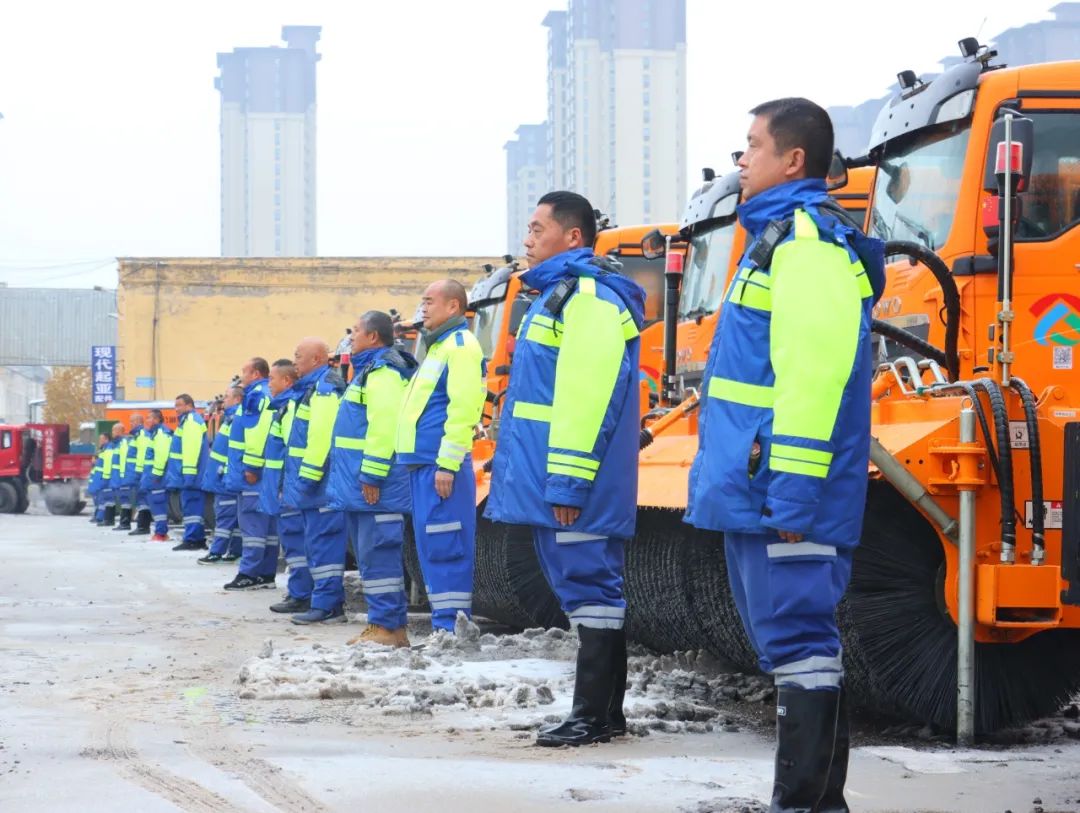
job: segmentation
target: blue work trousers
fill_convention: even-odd
[[[393,630],[405,627],[407,620],[407,600],[405,589],[403,561],[404,514],[349,511],[346,516],[350,536],[353,542],[366,605],[368,622]]]
[[[153,522],[153,531],[155,535],[168,536],[168,491],[164,488],[153,488],[147,492],[148,503]]]
[[[332,612],[344,605],[344,590],[343,581],[347,544],[347,534],[344,512],[326,507],[303,510],[305,552],[313,587],[311,595],[311,608]]]
[[[239,532],[237,521],[237,513],[238,495],[232,494],[214,494],[214,507],[215,525],[213,539],[208,552],[212,555],[223,556],[227,554],[238,556],[242,551],[242,538]]]
[[[725,549],[729,578],[735,602],[751,643],[758,655],[760,668],[773,676],[777,686],[791,686],[809,690],[839,690],[843,679],[842,652],[835,616],[836,607],[845,592],[851,574],[852,549],[806,541],[787,543],[775,534],[751,534],[730,532],[725,534]]]
[[[268,577],[276,574],[278,555],[278,543],[275,518],[262,512],[259,505],[259,495],[257,491],[243,491],[239,496],[237,506],[237,519],[242,538],[242,553],[238,569],[240,574],[252,577]]]
[[[572,625],[600,629],[623,629],[626,605],[623,595],[624,546],[622,540],[600,535],[533,527],[534,544],[543,573]]]
[[[205,492],[199,489],[180,489],[180,496],[184,527],[183,542],[205,542],[204,514],[205,508]]]
[[[440,498],[435,490],[436,465],[422,465],[409,470],[413,504],[413,525],[418,555],[432,612],[432,627],[453,631],[456,617],[459,610],[471,618],[475,552],[476,507],[475,502],[476,488],[470,455],[466,456],[455,476],[451,495],[445,499]]]
[[[313,583],[309,568],[304,538],[304,517],[299,509],[283,509],[277,520],[279,540],[289,573],[287,587],[289,597],[301,600],[310,600],[313,588]]]

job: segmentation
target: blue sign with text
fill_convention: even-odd
[[[92,346],[91,361],[92,383],[92,402],[96,404],[107,403],[115,400],[116,386],[116,346]]]

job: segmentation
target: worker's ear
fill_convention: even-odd
[[[785,173],[789,179],[795,179],[805,177],[806,155],[805,150],[799,146],[789,151],[787,166],[785,168]]]

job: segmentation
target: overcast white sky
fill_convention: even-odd
[[[565,7],[565,0],[398,0],[388,3],[329,0],[196,0],[178,1],[12,2],[0,3],[0,264],[0,280],[15,285],[115,285],[115,256],[214,255],[219,251],[219,99],[213,85],[216,53],[237,47],[279,44],[282,24],[322,25],[318,72],[318,248],[321,255],[492,255],[502,252],[505,232],[505,144],[519,123],[542,122],[546,108],[546,11]],[[1008,27],[1048,17],[1049,0],[911,0],[896,4],[835,0],[829,4],[764,0],[734,4],[713,0],[688,0],[688,150],[692,184],[705,164],[726,170],[729,153],[744,140],[748,107],[772,97],[803,94],[824,105],[851,104],[881,95],[900,69],[931,71],[941,57],[956,53],[956,40],[979,33],[984,42]]]

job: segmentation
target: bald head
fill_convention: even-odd
[[[421,306],[424,328],[429,331],[436,330],[455,317],[464,315],[466,311],[468,302],[467,291],[461,283],[452,279],[444,279],[430,284],[423,294]]]
[[[306,337],[299,342],[294,353],[294,360],[296,369],[299,376],[304,376],[316,369],[327,364],[329,360],[329,346],[323,339],[316,337]]]
[[[123,424],[118,422],[119,423],[114,424],[111,431],[112,438],[115,439],[122,437],[126,432],[126,428]]]

